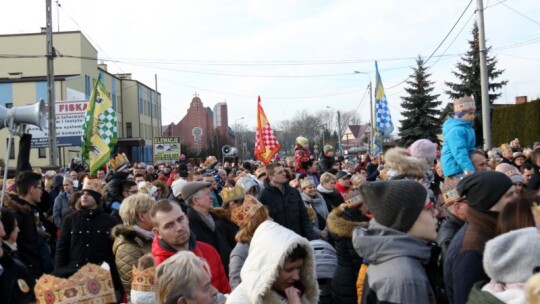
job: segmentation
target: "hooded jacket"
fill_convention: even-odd
[[[334,208],[327,219],[327,224],[331,235],[335,237],[335,246],[337,255],[338,263],[332,282],[332,300],[337,304],[357,303],[357,298],[356,281],[360,267],[362,263],[362,258],[356,252],[353,246],[352,241],[353,230],[358,227],[367,227],[369,219],[365,217],[357,210],[338,208]]]
[[[54,201],[53,210],[53,214],[54,224],[55,224],[57,228],[61,228],[63,218],[72,213],[72,209],[70,205],[69,207],[68,201],[69,201],[68,195],[65,191],[61,191]]]
[[[319,296],[319,291],[316,277],[313,251],[311,245],[306,239],[276,223],[272,221],[264,221],[257,229],[250,244],[249,254],[241,271],[241,277],[242,281],[230,295],[227,300],[227,303],[243,304],[262,304],[287,303],[287,299],[283,297],[273,290],[272,286],[278,276],[280,268],[284,266],[287,257],[292,251],[299,244],[307,250],[307,256],[304,260],[300,272],[300,283],[306,288],[301,297],[301,303],[306,304],[317,303]]]
[[[369,261],[366,282],[364,286],[362,303],[413,303],[417,304],[430,303],[434,300],[434,295],[423,265],[429,262],[431,254],[431,249],[426,242],[399,231],[387,227],[380,224],[373,219],[369,223],[368,229],[356,228],[353,234],[353,245],[358,254]]]
[[[226,294],[230,293],[231,289],[225,273],[224,268],[218,253],[212,246],[202,242],[197,241],[192,233],[189,242],[189,250],[193,252],[197,256],[205,260],[209,265],[211,273],[211,284],[221,293]],[[152,255],[154,256],[156,263],[156,267],[170,257],[174,255],[177,251],[165,242],[157,237],[154,237],[152,244]]]
[[[123,225],[118,225],[113,228],[111,233],[114,238],[114,241],[112,249],[115,257],[115,262],[121,278],[125,293],[130,295],[132,276],[132,266],[137,265],[139,257],[151,252],[151,247],[153,238],[144,235],[136,230],[135,228]]]
[[[443,128],[444,143],[441,155],[441,163],[444,175],[450,177],[465,172],[465,170],[469,170],[472,174],[475,170],[469,155],[470,151],[474,150],[476,142],[474,130],[472,127],[474,123],[458,118],[450,118],[444,122]]]

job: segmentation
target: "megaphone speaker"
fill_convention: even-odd
[[[32,105],[18,107],[14,107],[10,109],[0,106],[0,129],[4,128],[9,127],[9,119],[13,116],[13,125],[17,125],[26,124],[38,126],[42,131],[46,126],[46,115],[45,104],[43,100],[41,100],[37,103]]]

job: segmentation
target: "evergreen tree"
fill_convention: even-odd
[[[441,112],[438,108],[442,102],[437,100],[439,96],[438,94],[432,94],[433,90],[433,82],[429,81],[430,75],[424,65],[424,60],[419,56],[417,60],[417,67],[413,69],[413,73],[410,77],[412,80],[405,82],[409,85],[405,89],[408,96],[402,97],[402,105],[404,119],[400,120],[401,126],[399,134],[400,138],[398,142],[402,146],[408,146],[419,139],[428,139],[439,144],[440,142],[436,136],[441,133],[441,122],[439,119]]]
[[[473,95],[476,105],[476,114],[474,126],[475,130],[477,146],[482,146],[483,140],[482,114],[481,93],[480,64],[478,28],[476,22],[472,30],[473,40],[468,41],[470,48],[467,52],[456,65],[457,70],[452,72],[457,77],[459,82],[455,83],[449,82],[444,82],[449,89],[445,92],[452,100],[457,99],[466,95]],[[496,70],[497,61],[495,57],[489,57],[490,46],[486,51],[486,58],[488,74],[488,85],[489,99],[490,104],[500,97],[502,93],[497,93],[503,86],[507,84],[506,80],[498,82],[494,80],[503,74],[504,70]]]

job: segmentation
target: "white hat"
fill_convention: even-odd
[[[179,180],[176,180],[172,183],[171,188],[174,196],[176,197],[181,194],[183,187],[188,183],[186,180],[182,179],[177,179]]]

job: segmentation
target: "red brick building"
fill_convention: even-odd
[[[213,111],[210,107],[204,107],[200,98],[195,94],[192,100],[186,115],[177,123],[172,122],[163,132],[163,136],[180,136],[182,144],[186,145],[191,151],[199,151],[213,149],[220,151],[223,145],[234,143],[234,131],[228,127],[228,115],[227,104],[223,102],[216,104]]]

